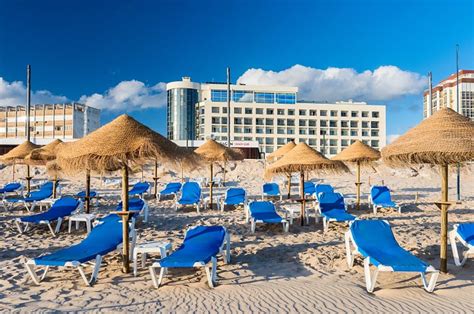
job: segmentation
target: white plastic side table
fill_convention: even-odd
[[[72,222],[76,222],[76,230],[80,229],[79,228],[79,223],[83,221],[86,225],[87,233],[90,233],[91,229],[92,221],[96,218],[94,214],[90,214],[82,213],[83,214],[78,214],[70,216],[68,220],[69,220],[68,227],[68,232],[71,233]]]
[[[142,255],[141,257],[142,267],[145,267],[146,257],[147,253],[160,253],[161,259],[167,256],[169,251],[171,251],[172,246],[170,242],[162,241],[155,241],[153,242],[149,242],[136,245],[133,250],[133,262],[134,276],[138,275],[137,274],[137,257],[140,252]]]

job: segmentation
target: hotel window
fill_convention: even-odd
[[[223,107],[222,109],[222,113],[225,114],[227,114],[227,107]]]
[[[226,126],[222,126],[221,128],[221,132],[223,133],[227,133],[227,127]]]
[[[306,129],[299,129],[299,134],[302,135],[306,135]]]
[[[234,124],[239,125],[243,124],[242,123],[242,118],[234,118]]]
[[[266,134],[273,134],[273,128],[266,128]]]
[[[351,130],[350,133],[351,136],[358,136],[358,134],[357,130]]]
[[[276,102],[280,104],[295,104],[296,102],[296,95],[293,93],[277,93],[276,96]]]
[[[316,120],[309,120],[308,122],[310,127],[316,127]]]
[[[240,127],[234,127],[234,133],[242,133],[242,128]]]
[[[256,118],[256,125],[264,125],[264,119],[260,118]]]
[[[288,119],[287,122],[287,126],[295,126],[295,121],[292,119]]]
[[[277,128],[277,134],[285,134],[285,129],[283,128]]]
[[[221,124],[227,124],[227,117],[222,117],[221,120]]]
[[[273,93],[268,93],[256,92],[255,95],[255,102],[258,103],[274,103],[275,101],[275,94]]]
[[[241,114],[242,112],[242,108],[236,107],[234,107],[234,114]]]
[[[277,115],[285,115],[285,113],[284,109],[277,109]]]
[[[317,116],[317,110],[310,110],[309,113],[310,116]]]
[[[256,108],[256,114],[262,115],[263,113],[263,109],[261,108]]]
[[[234,102],[239,102],[252,103],[253,101],[253,92],[249,91],[233,91],[233,96],[232,98]]]
[[[227,102],[227,91],[225,90],[211,90],[211,101],[214,102]]]
[[[324,135],[327,134],[327,130],[325,129],[320,129],[320,135]]]
[[[379,147],[379,141],[377,140],[372,140],[371,142],[371,146],[375,148]]]
[[[378,128],[379,127],[379,123],[376,121],[372,121],[371,124],[371,128]]]
[[[365,111],[362,112],[362,117],[368,117],[369,116],[369,112]]]
[[[341,111],[341,117],[347,117],[348,116],[348,112],[346,111]]]
[[[337,111],[335,110],[331,110],[330,113],[331,118],[332,117],[336,117],[337,115]]]
[[[299,126],[301,127],[306,126],[306,120],[302,119],[300,120],[299,121]]]
[[[220,111],[219,112],[219,107],[212,107],[212,113],[219,113]]]
[[[267,145],[271,145],[274,144],[274,139],[270,137],[266,137],[268,138],[265,138],[265,142]]]
[[[277,125],[282,126],[286,125],[285,124],[285,119],[277,119]]]
[[[358,127],[358,122],[356,121],[351,121],[350,124],[351,128],[355,128]]]
[[[362,136],[369,136],[369,132],[366,130],[362,130]]]
[[[348,121],[341,121],[341,127],[348,127],[349,126]]]
[[[316,129],[309,129],[309,135],[316,135]]]
[[[330,154],[333,155],[337,154],[337,149],[332,147],[330,149]]]
[[[371,136],[379,136],[379,131],[377,130],[372,130],[371,132]]]
[[[320,127],[327,127],[327,121],[325,120],[321,120],[320,123]]]
[[[263,134],[264,133],[264,129],[262,128],[257,127],[256,129],[256,133],[259,134]]]
[[[252,119],[250,118],[244,118],[244,124],[247,125],[252,125]]]
[[[337,140],[333,139],[332,138],[329,142],[330,146],[337,146]]]
[[[317,144],[316,139],[309,139],[308,141],[308,145],[312,146],[316,146]]]
[[[362,128],[368,128],[369,126],[368,121],[362,121]]]
[[[286,144],[285,139],[283,138],[277,138],[277,143],[278,145],[282,145]]]
[[[220,122],[220,118],[216,117],[212,117],[212,123],[215,124],[219,124]]]
[[[252,114],[253,112],[252,108],[245,108],[245,114]]]
[[[263,144],[263,138],[259,137],[257,137],[256,140],[259,144]]]
[[[287,130],[287,134],[295,134],[294,129],[292,128],[288,128]]]
[[[220,130],[219,127],[212,127],[212,131],[213,133],[217,133],[221,131]]]
[[[274,114],[274,110],[272,109],[266,109],[266,114],[269,115],[273,115]]]
[[[358,112],[356,111],[352,111],[351,113],[351,117],[358,117]]]
[[[299,115],[301,116],[305,116],[306,114],[306,110],[299,110]]]
[[[344,139],[342,139],[341,142],[341,146],[343,147],[347,147],[348,145],[348,140]]]
[[[329,123],[330,127],[337,127],[337,121],[331,120],[330,121],[330,125]]]
[[[327,116],[327,111],[325,110],[321,110],[320,112],[320,116]]]
[[[266,121],[266,125],[273,125],[274,121],[273,119],[268,119],[267,117]]]
[[[374,118],[378,118],[379,116],[379,112],[372,112],[372,117]]]
[[[288,115],[294,115],[295,114],[295,110],[291,109],[288,109]]]
[[[243,140],[246,141],[252,141],[252,137],[244,137]]]
[[[330,130],[329,134],[332,135],[337,135],[337,129],[330,129]]]
[[[244,133],[248,134],[252,133],[252,128],[250,127],[245,127],[244,129]]]

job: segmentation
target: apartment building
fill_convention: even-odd
[[[76,103],[68,104],[48,104],[32,105],[30,109],[30,136],[32,141],[41,145],[49,143],[54,139],[60,139],[66,141],[80,138],[96,129],[100,127],[100,110],[95,108]],[[26,123],[27,119],[25,106],[19,105],[15,106],[0,107],[0,145],[17,145],[23,142],[26,137]]]
[[[231,85],[230,141],[257,141],[261,152],[270,153],[291,140],[298,142],[304,141],[309,145],[329,157],[333,156],[358,139],[375,148],[379,149],[386,145],[386,115],[385,106],[379,105],[369,105],[363,102],[355,102],[351,101],[330,103],[320,102],[301,101],[297,100],[298,88],[282,86],[265,86]],[[191,136],[189,129],[195,130],[194,139],[201,140],[212,138],[219,141],[227,141],[227,85],[220,83],[193,83],[199,101],[194,106],[194,111],[190,109],[187,116],[183,118],[175,114],[172,121],[168,120],[168,136],[177,134],[176,125],[186,125],[189,133],[183,133],[184,136]],[[182,82],[172,82],[167,85],[168,93],[176,93],[175,89],[187,88],[191,82],[189,78],[184,78]],[[179,109],[175,108],[176,104],[168,101],[168,110],[175,113],[193,105],[180,102]],[[186,138],[170,138],[176,140],[182,140]],[[178,91],[182,94],[190,93]]]
[[[424,109],[424,119],[430,116],[439,109],[447,107],[452,109],[459,113],[468,117],[474,121],[474,70],[459,70],[459,90],[458,88],[456,72],[443,80],[432,88],[432,92],[431,109],[430,106],[430,94],[428,89],[424,93],[423,105]],[[458,101],[459,97],[459,108],[457,107]],[[460,93],[456,93],[458,89]]]

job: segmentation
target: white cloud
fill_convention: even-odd
[[[390,144],[394,141],[399,137],[400,137],[400,134],[389,134],[391,135],[387,135],[387,144]]]
[[[238,79],[238,83],[253,85],[282,85],[299,87],[299,99],[308,100],[324,100],[331,101],[353,99],[367,101],[385,101],[408,95],[418,94],[422,92],[427,83],[427,78],[417,73],[402,70],[395,66],[381,66],[373,71],[367,70],[360,73],[351,68],[338,68],[330,67],[325,70],[308,67],[297,64],[287,69],[278,72],[252,68],[248,70]]]
[[[23,82],[17,81],[9,82],[0,77],[0,106],[7,106],[26,105],[26,87]],[[57,95],[55,95],[49,91],[45,90],[40,90],[36,91],[33,91],[31,97],[31,104],[56,103],[63,103],[68,101],[68,97]]]
[[[102,94],[95,93],[89,96],[83,95],[78,102],[100,109],[112,111],[117,111],[130,109],[132,110],[141,109],[162,107],[166,105],[166,83],[161,82],[153,86],[146,86],[143,82],[135,80],[128,81],[123,81],[108,90]]]

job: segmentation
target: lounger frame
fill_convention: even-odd
[[[232,188],[227,188],[223,196],[220,197],[217,203],[218,209],[219,210],[222,212],[224,212],[225,206],[228,205],[225,201],[227,197],[227,195],[228,191]],[[236,206],[242,205],[244,208],[245,210],[245,205],[246,207],[248,201],[247,197],[247,193],[245,189],[242,188],[244,192],[244,201],[240,203],[236,204],[232,204],[230,205],[238,207]]]
[[[449,239],[452,250],[454,261],[456,266],[463,266],[466,262],[468,258],[469,255],[474,255],[474,246],[471,245],[464,240],[459,234],[457,230],[459,224],[455,224],[453,230],[449,232]],[[460,259],[460,255],[458,250],[457,243],[458,240],[467,250],[465,250],[462,254],[462,260]]]
[[[378,274],[380,272],[401,272],[399,271],[395,271],[391,266],[381,265],[376,266],[376,268],[373,273],[371,273],[370,266],[370,256],[364,258],[364,272],[366,285],[366,289],[370,294],[374,291]],[[420,274],[424,289],[428,292],[433,292],[439,275],[439,271],[432,266],[428,266],[425,272],[420,272]],[[353,238],[350,228],[345,234],[346,257],[349,268],[352,268],[354,263],[355,257],[358,255],[362,255],[359,251],[357,246]],[[429,281],[427,280],[426,273],[431,273],[431,277]],[[385,219],[384,222],[388,223]]]
[[[205,269],[207,281],[210,288],[215,288],[217,281],[217,259],[218,255],[222,255],[225,264],[230,263],[231,256],[230,253],[230,236],[226,228],[223,227],[225,232],[224,240],[216,256],[211,257],[211,260],[207,263],[202,262],[198,262],[194,263],[193,267],[201,267]],[[156,262],[151,265],[149,269],[152,281],[154,287],[158,289],[161,285],[168,268],[166,267],[161,267],[160,262]],[[161,268],[157,279],[156,268]],[[193,227],[187,229],[186,233],[191,230],[197,227]]]
[[[335,222],[346,223],[346,222],[350,223],[350,221],[337,221],[337,219],[332,218],[328,218],[322,215],[322,212],[319,205],[319,201],[315,202],[316,218],[316,223],[319,223],[319,219],[322,218],[323,224],[323,231],[324,233],[328,231],[329,229],[329,223],[331,222]],[[344,207],[346,212],[348,212],[348,206],[345,200],[344,201]],[[340,196],[344,198],[343,194],[338,192],[334,192],[335,194],[339,194]],[[316,198],[317,199],[324,192],[320,192]]]
[[[247,204],[246,209],[246,223],[249,223],[250,221],[251,227],[251,233],[255,233],[257,223],[265,224],[269,224],[265,222],[265,221],[257,219],[251,216],[250,209],[250,204],[253,202],[251,202]],[[283,228],[284,232],[289,232],[289,226],[290,224],[288,220],[284,218],[283,217],[281,221]],[[275,209],[276,211],[276,206]]]
[[[375,204],[372,199],[371,192],[371,191],[374,186],[371,186],[369,195],[368,196],[368,201],[369,205],[372,205],[373,213],[375,215],[377,214],[377,210],[379,209],[388,208],[394,208],[399,212],[397,213],[401,213],[401,205],[397,203],[395,207],[389,207],[378,205]],[[391,193],[391,190],[390,191]]]
[[[184,183],[179,194],[178,192],[175,199],[175,211],[178,211],[179,208],[188,207],[195,207],[197,211],[197,213],[200,213],[200,207],[203,201],[203,197],[202,188],[199,184],[199,182],[193,181],[187,181],[190,182],[194,182],[198,184],[201,189],[199,200],[197,203],[189,204],[179,204],[178,202],[182,195],[182,191],[184,186]]]
[[[281,202],[283,198],[283,194],[282,194],[278,183],[274,181],[270,182],[265,182],[262,186],[262,190],[261,199],[264,200],[265,200],[265,198],[269,199],[270,198],[275,198],[279,197],[279,198]],[[277,195],[270,195],[264,192],[263,187],[266,184],[276,184],[278,187],[279,194]]]

